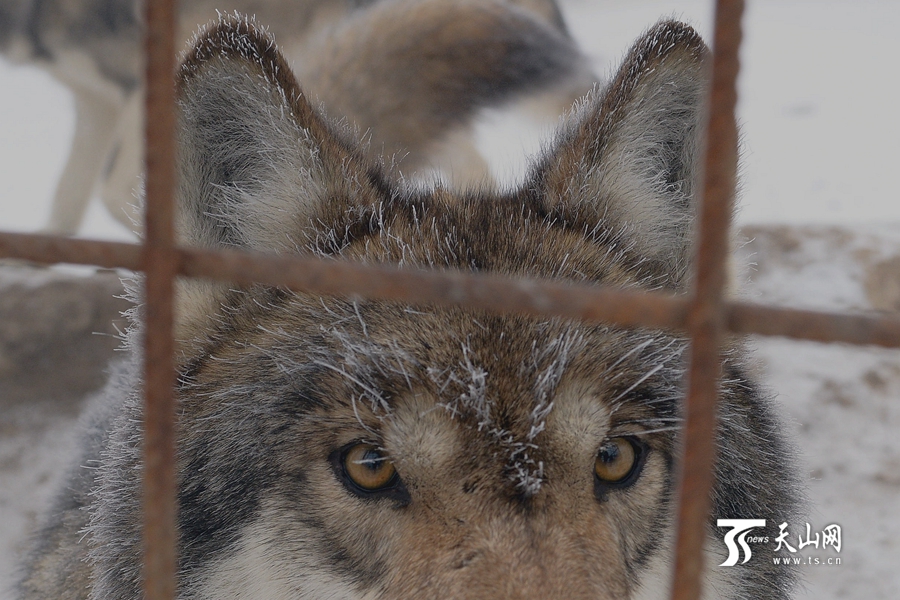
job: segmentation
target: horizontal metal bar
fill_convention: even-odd
[[[18,259],[45,264],[61,263],[91,265],[106,268],[121,268],[137,271],[143,271],[142,246],[130,243],[88,240],[41,234],[28,234],[5,232],[0,232],[0,258]]]
[[[869,345],[893,348],[900,347],[900,318],[892,315],[879,316],[785,308],[768,305],[739,302],[726,303],[726,329],[734,333],[784,337],[793,339],[829,343],[837,342],[855,345]]]
[[[501,277],[452,271],[427,271],[294,256],[253,254],[231,250],[180,249],[176,250],[178,274],[243,284],[256,282],[326,295],[351,295],[410,302],[449,305],[470,305],[493,311],[517,311],[546,316],[556,315],[591,322],[605,322],[681,331],[686,330],[688,298],[657,293],[644,293],[597,286]],[[786,337],[795,339],[900,348],[900,318],[793,309],[741,302],[726,302],[726,328],[735,333]],[[0,258],[16,258],[41,263],[67,263],[96,265],[142,271],[141,246],[133,244],[65,238],[36,234],[0,233]]]
[[[677,330],[686,319],[687,301],[683,298],[600,287],[524,279],[503,278],[486,274],[475,274],[456,271],[427,271],[320,259],[253,255],[231,251],[182,250],[182,273],[189,276],[245,283],[259,282],[306,292],[454,306],[462,305],[494,311],[565,317],[594,322],[613,322],[629,326],[642,326]]]

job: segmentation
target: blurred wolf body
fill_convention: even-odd
[[[369,137],[368,153],[400,160],[405,173],[438,174],[457,188],[491,179],[488,165],[476,148],[472,127],[481,110],[527,99],[527,109],[541,111],[555,118],[595,81],[573,44],[554,0],[186,0],[179,5],[177,44],[191,37],[199,25],[216,18],[217,11],[255,15],[258,23],[269,28],[310,96],[328,107],[332,117],[344,118]],[[41,65],[72,92],[77,115],[71,151],[57,186],[47,231],[66,234],[76,233],[95,190],[114,217],[130,228],[141,229],[135,207],[143,164],[142,19],[138,0],[0,0],[0,53],[18,63]],[[375,83],[384,91],[375,97],[365,92]]]

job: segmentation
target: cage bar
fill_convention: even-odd
[[[677,532],[672,592],[672,600],[693,600],[699,598],[702,590],[703,556],[714,478],[716,416],[721,376],[721,348],[725,332],[724,293],[737,166],[736,85],[739,68],[740,22],[743,9],[743,0],[718,0],[716,4],[712,64],[712,78],[707,121],[702,178],[701,197],[694,256],[693,294],[687,327],[691,337],[687,393],[683,409],[682,452],[679,469]]]
[[[174,385],[175,381],[173,323],[174,280],[177,272],[174,227],[175,155],[175,95],[174,84],[175,54],[174,34],[176,21],[174,0],[145,0],[146,32],[145,167],[146,171],[145,204],[145,238],[142,255],[144,271],[144,405],[143,526],[144,560],[142,577],[145,600],[170,600],[175,597],[177,560],[175,455],[174,446]]]
[[[688,301],[684,296],[624,290],[599,285],[567,284],[549,280],[522,279],[454,271],[434,271],[294,256],[257,254],[231,250],[211,250],[176,248],[174,261],[179,275],[239,284],[261,283],[307,293],[347,296],[446,306],[473,306],[494,312],[516,311],[537,316],[559,316],[585,321],[682,331],[687,329]],[[891,348],[900,347],[900,320],[896,316],[857,314],[804,310],[744,302],[730,301],[725,303],[725,326],[731,333],[776,336],[827,343],[836,342],[857,345],[872,345]],[[140,271],[144,268],[140,245],[66,238],[56,236],[0,232],[0,257],[50,264],[60,262]]]

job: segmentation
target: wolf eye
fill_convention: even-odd
[[[347,479],[357,486],[364,492],[374,492],[384,490],[393,486],[398,481],[398,476],[392,462],[384,456],[382,452],[374,445],[363,443],[357,443],[348,447],[342,452],[341,463],[343,473]]]
[[[636,461],[637,454],[631,443],[624,438],[614,438],[602,446],[597,455],[595,462],[595,474],[602,480],[608,482],[618,482],[626,478],[630,473]]]
[[[631,438],[619,437],[611,439],[604,443],[599,450],[595,459],[594,470],[598,489],[603,489],[611,487],[622,487],[632,484],[641,470],[644,447]]]
[[[388,499],[393,500],[400,506],[407,506],[411,501],[410,494],[395,468],[393,463],[375,444],[357,441],[332,452],[329,459],[336,477],[350,493],[364,500],[375,500]]]

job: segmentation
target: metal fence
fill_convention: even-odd
[[[774,335],[815,341],[900,347],[900,319],[798,310],[730,301],[723,297],[730,219],[735,186],[737,134],[734,115],[743,1],[735,0],[716,1],[711,90],[699,223],[695,237],[693,290],[688,296],[642,293],[602,287],[471,274],[379,267],[307,258],[181,248],[175,245],[173,215],[175,139],[174,58],[175,5],[173,0],[146,0],[146,199],[145,236],[143,245],[80,240],[42,235],[0,233],[0,256],[46,263],[75,263],[145,272],[145,354],[144,585],[147,600],[174,598],[176,554],[174,439],[173,289],[175,276],[197,277],[242,284],[256,282],[311,293],[473,307],[500,312],[515,312],[687,332],[691,345],[678,502],[678,527],[672,596],[676,600],[698,599],[701,585],[703,544],[713,478],[716,407],[721,366],[720,343],[727,333]]]

